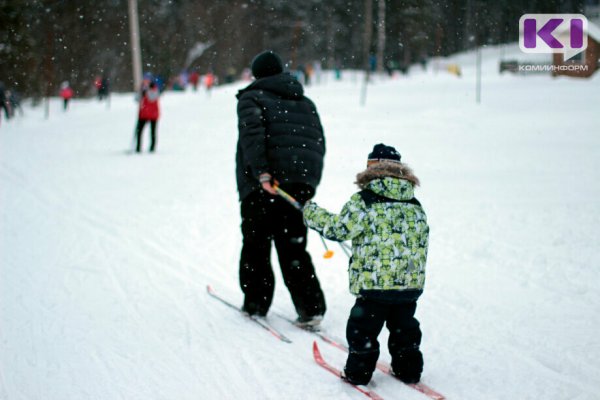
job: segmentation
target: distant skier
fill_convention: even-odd
[[[193,91],[197,91],[199,81],[200,77],[199,73],[197,71],[193,71],[189,76],[189,81],[193,88]]]
[[[19,111],[19,113],[22,117],[25,114],[21,105],[21,97],[19,92],[14,89],[11,90],[7,90],[6,93],[6,97],[10,106],[11,114],[11,118],[15,116],[17,111]]]
[[[340,61],[338,60],[335,61],[334,70],[334,75],[336,80],[341,80],[342,78],[342,65]]]
[[[60,92],[59,91],[60,96],[63,100],[63,109],[65,112],[68,108],[68,106],[69,102],[73,96],[74,92],[70,86],[68,81],[64,81],[61,85]]]
[[[225,83],[231,83],[235,82],[236,78],[236,72],[235,68],[231,67],[229,67],[226,72],[225,79]]]
[[[102,86],[102,79],[100,76],[96,76],[94,79],[93,85],[96,90],[98,100],[101,100],[101,95],[100,90]]]
[[[243,244],[241,253],[239,279],[244,296],[243,310],[251,315],[266,316],[273,299],[275,280],[270,260],[272,242],[275,243],[283,278],[299,316],[298,323],[305,325],[318,325],[326,310],[325,299],[310,256],[306,250],[307,229],[303,222],[301,213],[277,195],[274,186],[279,180],[282,189],[303,202],[313,197],[321,178],[325,151],[325,141],[319,117],[314,103],[304,95],[304,89],[295,77],[283,72],[283,64],[279,56],[269,51],[257,55],[252,64],[252,72],[256,80],[237,94],[238,102],[237,110],[239,135],[236,157],[236,175],[241,208]]]
[[[414,317],[417,301],[423,290],[429,235],[429,229],[425,213],[419,202],[414,197],[414,187],[419,185],[419,180],[407,166],[401,163],[401,155],[392,147],[378,143],[369,155],[366,170],[357,175],[357,183],[361,191],[353,195],[338,215],[329,212],[312,202],[306,204],[303,212],[306,224],[328,239],[339,241],[352,240],[352,254],[349,267],[350,292],[358,297],[349,315],[346,332],[350,350],[342,378],[353,384],[366,385],[372,377],[379,355],[379,345],[377,338],[385,322],[389,331],[388,347],[392,358],[391,364],[394,375],[406,384],[419,382],[423,366],[423,359],[420,351],[421,333],[418,322]]]
[[[207,93],[210,95],[212,89],[216,82],[216,77],[212,72],[208,72],[205,76],[204,79],[204,83],[207,90]]]
[[[98,77],[96,83],[98,98],[100,100],[107,99],[109,98],[110,88],[110,84],[109,79],[105,76],[101,76],[103,77]]]
[[[143,87],[140,100],[138,118],[136,129],[136,137],[137,143],[136,148],[136,152],[141,152],[142,142],[142,132],[145,125],[148,121],[150,123],[151,135],[151,142],[149,151],[153,153],[156,149],[157,137],[157,121],[160,115],[159,108],[159,98],[160,94],[156,83],[153,81],[149,83],[147,88]]]

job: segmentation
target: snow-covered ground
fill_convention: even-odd
[[[294,341],[290,344],[279,342],[249,321],[206,295],[207,283],[239,305],[242,299],[236,275],[241,238],[234,166],[237,125],[234,96],[240,85],[218,87],[209,98],[205,92],[167,93],[163,96],[157,154],[128,155],[137,110],[131,94],[114,95],[110,109],[95,100],[75,100],[64,114],[57,99],[52,100],[50,119],[44,119],[43,109],[26,107],[26,116],[0,125],[0,400],[162,399],[361,399],[362,395],[316,366],[310,348],[314,337],[271,315],[270,321]],[[414,69],[411,75],[391,80],[376,78],[368,90],[367,106],[359,106],[360,79],[354,72],[345,72],[341,83],[330,78],[306,90],[319,109],[326,132],[328,150],[323,180],[315,201],[336,211],[356,189],[353,183],[374,143],[395,145],[423,182],[417,194],[428,214],[431,230],[427,286],[416,313],[423,327],[424,382],[452,399],[597,399],[600,376],[600,257],[598,253],[600,236],[600,73],[592,80],[497,74],[500,48],[485,49],[482,104],[475,104],[474,56],[471,52],[452,58],[463,66],[463,78]],[[337,254],[327,261],[318,236],[311,231],[308,243],[330,307],[323,324],[329,334],[343,339],[346,319],[354,298],[347,292],[346,257],[335,243],[329,245]],[[373,389],[386,399],[427,399],[423,395],[376,371]],[[274,261],[278,281],[273,309],[293,318],[293,308]],[[323,355],[341,367],[346,355],[322,342]],[[385,331],[381,336],[382,359],[388,360]]]

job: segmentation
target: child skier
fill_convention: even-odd
[[[414,197],[414,187],[419,185],[419,180],[407,166],[401,162],[401,154],[392,147],[377,143],[369,155],[366,170],[357,175],[357,184],[362,190],[351,197],[337,216],[309,201],[303,211],[306,224],[328,239],[337,241],[352,240],[352,256],[349,263],[350,292],[358,297],[349,315],[346,331],[349,348],[349,355],[341,378],[353,384],[365,385],[371,380],[379,354],[379,345],[377,338],[385,322],[390,333],[388,344],[392,359],[391,366],[394,375],[405,383],[419,383],[424,361],[419,348],[421,337],[419,323],[414,317],[417,300],[422,293],[424,284],[429,232],[426,215],[420,204]]]

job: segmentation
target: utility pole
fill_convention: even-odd
[[[372,20],[373,16],[372,9],[372,0],[365,0],[365,27],[363,41],[364,73],[365,71],[363,86],[361,92],[361,97],[360,104],[364,106],[366,103],[367,86],[370,78],[370,52],[372,36]]]
[[[141,52],[139,26],[137,0],[129,0],[129,10],[130,32],[130,36],[132,55],[132,60],[134,93],[140,89],[142,80],[142,67]]]
[[[482,54],[481,47],[479,43],[477,43],[476,56],[476,103],[479,104],[481,103],[481,84]]]
[[[54,54],[54,28],[53,24],[46,24],[46,53],[44,59],[45,92],[44,111],[45,119],[49,119],[50,107],[50,98],[54,93],[55,88],[54,83]]]
[[[478,24],[474,24],[474,29],[473,35],[476,48],[476,104],[481,104],[482,78],[482,35],[479,28],[480,28]],[[470,12],[470,15],[475,18],[476,21],[479,20],[480,3],[476,2],[474,12]],[[472,6],[471,0],[469,0],[468,4],[470,8]]]

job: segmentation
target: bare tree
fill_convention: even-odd
[[[365,23],[363,41],[363,52],[364,74],[365,72],[363,86],[361,93],[361,105],[365,105],[366,103],[367,86],[370,78],[370,55],[372,36],[372,25],[373,21],[372,4],[372,0],[364,0],[365,12]]]
[[[386,38],[386,7],[385,0],[378,0],[378,18],[377,31],[378,35],[377,44],[377,72],[382,73],[384,69],[384,57]]]

